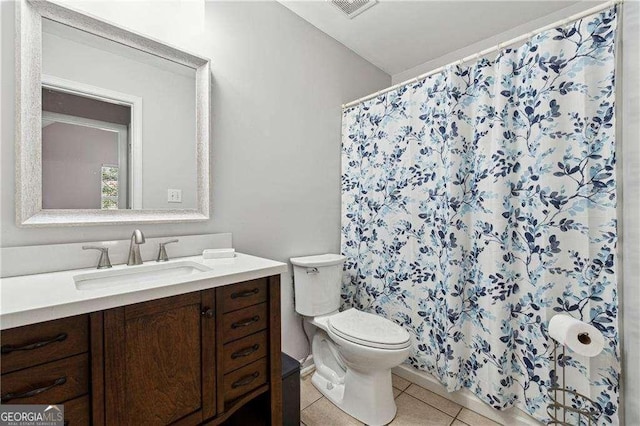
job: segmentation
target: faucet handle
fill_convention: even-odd
[[[164,262],[169,260],[165,247],[167,244],[179,242],[178,238],[173,240],[169,240],[161,243],[159,243],[159,250],[156,262]]]
[[[101,253],[98,262],[97,269],[103,269],[112,267],[109,256],[107,247],[93,246],[82,246],[82,250],[99,250]]]

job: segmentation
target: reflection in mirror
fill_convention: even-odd
[[[42,89],[42,153],[43,197],[42,201],[44,209],[123,209],[130,208],[132,201],[130,195],[136,190],[127,186],[129,163],[129,139],[128,132],[131,122],[131,107],[83,97],[50,89]]]
[[[153,55],[47,19],[42,19],[42,208],[47,209],[195,209],[197,200],[197,179],[195,119],[195,70]]]

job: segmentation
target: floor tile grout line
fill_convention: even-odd
[[[454,416],[412,395],[406,391],[411,385],[416,383],[411,382],[403,391],[399,388],[394,386],[393,388],[401,392],[394,398],[394,402],[398,398],[403,394],[405,394],[414,399],[448,416],[453,418],[450,423],[450,425],[457,420],[461,423],[468,426],[468,424],[459,419],[459,416],[466,407],[460,405],[460,407],[456,415]],[[301,412],[309,408],[315,404],[319,401],[326,398],[324,395],[320,394],[320,396],[306,407],[300,410]],[[481,416],[486,418],[486,416],[483,416],[479,413],[467,408],[470,411]],[[302,426],[306,426],[302,421],[301,422]],[[421,387],[417,383],[416,386]],[[423,388],[427,390],[429,389]]]
[[[455,419],[466,425],[470,425],[460,419],[459,418],[460,413],[461,414],[464,409],[466,409],[471,412],[494,423],[500,426],[502,426],[502,424],[497,422],[492,419],[477,412],[471,409],[466,407],[462,407],[458,414],[456,415]]]
[[[464,422],[459,418],[459,416],[465,408],[473,413],[478,415],[491,421],[493,420],[467,407],[461,405],[452,400],[441,396],[443,398],[444,398],[460,406],[457,413],[454,417],[454,420],[457,420],[466,425],[469,424]],[[412,385],[419,387],[437,395],[440,396],[429,390],[415,383],[411,382],[410,381],[410,385],[403,391],[397,396],[399,397],[403,392],[410,396],[426,404],[451,417],[452,415],[418,398],[405,391]],[[399,388],[395,388],[399,390]]]
[[[307,408],[308,408],[320,399],[324,397],[323,395],[319,395],[321,396],[319,397],[318,398],[314,400],[305,407],[300,409],[300,411],[302,411],[306,409]]]
[[[316,400],[300,411],[302,412],[306,410],[324,398],[326,397],[322,396]]]
[[[411,382],[411,383],[404,392],[409,389],[410,386],[413,385],[439,397],[442,398],[459,406],[457,413],[453,416],[455,421],[458,416],[466,407],[450,399],[436,393],[415,383]],[[453,415],[447,413],[440,409],[418,398],[407,392],[405,392],[409,395],[429,405],[450,416]],[[476,411],[470,410],[474,412]]]
[[[320,399],[324,397],[324,396],[320,391],[316,389],[314,385],[311,382],[311,386],[318,392],[319,396],[315,399],[309,404],[305,407],[300,409],[300,411],[302,411],[309,407],[319,400]],[[303,380],[305,379],[301,379],[301,383]],[[301,391],[302,393],[302,388]]]
[[[403,392],[410,387],[410,385],[408,386],[404,389],[399,388],[394,386],[391,387],[398,390],[401,392]]]
[[[452,422],[453,421],[457,419],[457,415],[455,416],[453,416],[438,408],[408,393],[404,392],[402,393],[405,393],[410,397],[417,400],[418,401],[427,405],[432,408],[437,410],[446,415],[453,418]]]
[[[458,417],[465,407],[461,405],[460,406],[460,407],[454,418],[454,419],[458,419]]]

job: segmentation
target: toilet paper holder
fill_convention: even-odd
[[[566,387],[565,362],[565,346],[553,340],[554,345],[554,349],[552,353],[554,368],[552,378],[552,385],[548,390],[548,395],[552,402],[547,407],[547,413],[551,420],[547,425],[575,426],[576,425],[580,426],[586,422],[589,426],[598,424],[597,421],[601,414],[601,410],[595,402],[588,397],[576,391]],[[581,333],[577,338],[583,343],[587,344],[590,339],[588,333]],[[560,366],[562,378],[562,388],[559,383],[558,369]],[[572,422],[577,419],[577,423]]]
[[[583,344],[587,345],[591,343],[591,338],[588,333],[584,332],[586,333],[579,333],[577,337],[579,342]]]

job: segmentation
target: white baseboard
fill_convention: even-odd
[[[301,363],[301,367],[300,376],[304,377],[310,374],[314,371],[315,371],[315,366],[312,355],[310,355],[306,360],[304,359],[298,361]]]
[[[300,373],[301,377],[305,377],[311,374],[315,371],[315,364],[314,366],[313,364],[301,369]]]
[[[435,377],[428,373],[415,369],[408,365],[403,364],[393,369],[393,373],[432,392],[457,403],[467,408],[504,425],[513,426],[538,426],[542,424],[518,408],[511,408],[505,411],[499,411],[494,409],[482,401],[474,394],[470,390],[464,389],[450,393],[441,385]]]

